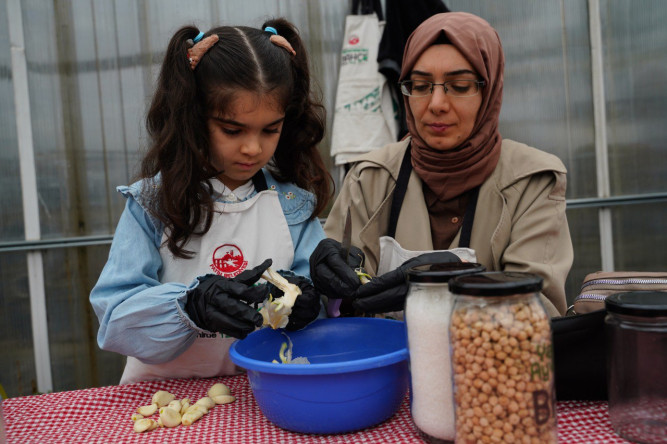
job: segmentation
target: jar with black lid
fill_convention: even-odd
[[[486,272],[455,278],[449,281],[450,292],[456,297],[450,324],[454,381],[456,424],[456,443],[475,443],[487,440],[502,442],[532,442],[544,444],[557,442],[552,337],[549,317],[540,299],[543,280],[538,275],[516,272]]]
[[[606,297],[605,304],[607,314],[605,320],[607,337],[609,414],[612,425],[617,434],[628,440],[639,443],[667,443],[667,292],[635,291],[615,294]]]
[[[451,365],[449,331],[449,322],[454,299],[448,288],[448,281],[454,277],[484,271],[485,267],[477,263],[461,262],[436,263],[413,267],[408,270],[407,277],[409,287],[406,300],[405,313],[411,374],[410,405],[414,425],[426,441],[432,443],[453,443],[455,434],[454,417],[453,385]]]

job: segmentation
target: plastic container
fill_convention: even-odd
[[[495,442],[537,442],[544,444],[557,442],[552,336],[549,317],[540,300],[539,293],[542,287],[542,278],[533,274],[510,272],[485,272],[455,278],[449,281],[449,289],[456,297],[451,319],[450,334],[452,346],[456,424],[456,443]]]
[[[409,382],[408,355],[405,322],[378,318],[330,318],[317,320],[304,329],[294,332],[286,332],[293,344],[293,357],[307,357],[310,364],[280,364],[270,362],[277,359],[281,346],[286,340],[282,330],[263,328],[232,344],[230,354],[232,361],[239,366],[246,369],[254,397],[266,418],[281,428],[295,432],[321,434],[345,433],[373,426],[393,416],[405,398]]]
[[[442,443],[453,442],[455,436],[453,386],[450,351],[449,324],[454,298],[449,291],[448,283],[451,278],[462,275],[485,271],[485,267],[475,263],[456,262],[428,264],[411,268],[406,272],[409,286],[406,300],[405,317],[407,329],[411,376],[410,395],[411,415],[415,426],[425,440],[432,443]]]
[[[667,443],[667,292],[638,291],[615,294],[607,297],[605,303],[607,314],[605,319],[607,338],[609,415],[612,425],[617,434],[630,441],[641,443]]]

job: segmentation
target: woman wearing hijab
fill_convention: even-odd
[[[406,42],[400,79],[409,133],[405,139],[358,158],[349,172],[324,226],[328,239],[322,241],[311,257],[311,276],[316,286],[330,298],[341,297],[362,313],[382,313],[403,309],[406,294],[405,273],[408,267],[439,254],[442,260],[459,260],[457,256],[483,264],[488,271],[517,271],[535,273],[544,279],[542,301],[551,316],[564,315],[566,308],[564,284],[573,261],[573,251],[565,212],[566,169],[557,157],[515,141],[503,139],[498,129],[503,87],[504,54],[498,34],[486,21],[470,13],[455,12],[434,15],[422,23]],[[339,242],[343,239],[348,210],[350,214],[352,247],[348,257]],[[365,269],[374,279],[362,286],[353,270],[362,260]]]

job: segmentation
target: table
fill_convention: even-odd
[[[204,379],[179,379],[163,381],[151,381],[119,386],[112,386],[13,398],[3,401],[3,407],[8,444],[23,443],[167,443],[343,443],[424,444],[411,421],[408,396],[392,418],[374,427],[353,433],[337,435],[304,435],[283,430],[269,422],[262,414],[254,399],[246,375]],[[193,425],[157,429],[143,433],[134,433],[131,416],[139,406],[150,404],[152,396],[157,390],[167,390],[179,399],[187,397],[194,401],[206,395],[207,389],[217,381],[228,385],[238,400],[230,404],[218,405]],[[611,429],[606,402],[565,401],[557,403],[559,443],[627,443]]]

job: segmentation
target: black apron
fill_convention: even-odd
[[[405,195],[410,175],[412,170],[410,145],[405,152],[400,168],[396,186],[392,200],[388,230],[386,234],[394,239],[398,218]],[[470,248],[470,239],[476,208],[479,191],[479,186],[471,190],[462,224],[459,245],[460,248]]]

